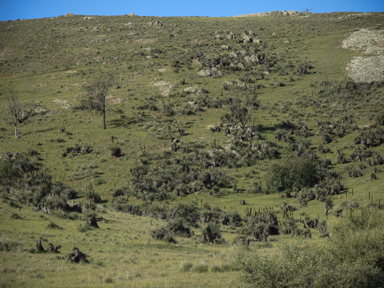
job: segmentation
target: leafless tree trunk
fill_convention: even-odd
[[[106,130],[106,96],[107,98],[109,88],[113,85],[113,77],[111,76],[105,77],[105,75],[102,75],[89,85],[84,86],[85,91],[87,92],[86,97],[82,102],[82,105],[90,109],[98,111],[103,114],[103,129]]]
[[[12,120],[12,124],[14,125],[15,135],[16,140],[19,137],[17,133],[17,125],[18,123],[22,123],[26,120],[27,120],[33,110],[34,109],[30,109],[27,115],[25,115],[24,109],[14,92],[11,92],[9,97],[8,98],[8,106],[7,104],[8,112]]]

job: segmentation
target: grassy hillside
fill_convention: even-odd
[[[364,28],[382,30],[383,13],[353,14],[349,13],[307,14],[295,16],[271,16],[242,18],[103,16],[70,15],[51,18],[0,22],[0,144],[1,206],[0,242],[9,244],[0,254],[0,282],[3,287],[67,287],[71,286],[172,287],[207,287],[232,286],[239,281],[232,259],[242,250],[249,249],[263,255],[279,254],[282,246],[298,238],[311,245],[325,246],[326,224],[349,207],[382,206],[384,119],[383,82],[356,83],[347,78],[345,67],[350,60],[361,53],[341,48],[341,42],[353,31]],[[106,120],[107,129],[103,130],[102,115],[87,108],[83,101],[88,86],[113,76],[113,83],[108,90]],[[17,124],[18,136],[16,140],[8,106],[10,94],[16,96],[27,113],[32,108],[29,118]],[[62,246],[58,254],[33,253],[29,251],[40,238],[46,250],[48,243]],[[64,259],[76,246],[88,256],[89,263],[71,263]],[[207,227],[216,223],[222,237],[206,241]],[[99,230],[83,223],[92,216],[97,218]],[[302,183],[310,168],[315,170],[313,181]],[[249,116],[244,128],[236,113]],[[112,156],[111,151],[118,148],[122,155]],[[249,247],[242,244],[247,236],[251,240]],[[266,223],[278,232],[261,228]],[[181,227],[190,230],[180,234]]]

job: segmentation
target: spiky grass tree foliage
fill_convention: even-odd
[[[219,241],[221,239],[220,226],[219,224],[211,222],[210,222],[202,228],[202,237],[203,242],[212,243]]]

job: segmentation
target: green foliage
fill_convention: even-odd
[[[21,249],[22,248],[22,244],[20,240],[18,239],[11,238],[6,236],[0,235],[0,252],[3,251],[7,251],[5,252],[12,251],[17,251]]]
[[[191,270],[193,266],[193,264],[187,261],[182,261],[180,265],[179,270],[182,272],[187,272]]]
[[[12,184],[14,180],[20,177],[20,175],[13,167],[13,163],[10,161],[0,161],[0,184],[4,186],[7,186]]]
[[[209,268],[209,266],[207,264],[199,263],[197,264],[192,267],[192,271],[198,273],[203,273],[208,272]]]
[[[241,272],[240,279],[242,283],[239,287],[324,287],[380,287],[383,283],[378,276],[378,271],[373,266],[366,263],[356,262],[346,264],[333,261],[324,251],[307,246],[302,247],[298,244],[293,244],[284,248],[281,257],[273,256],[267,257],[259,256],[254,253],[243,254],[236,259],[236,263]]]
[[[93,230],[93,227],[87,224],[79,224],[77,228],[78,231],[82,233],[84,233],[90,230]]]
[[[47,228],[54,229],[63,229],[61,227],[52,221],[50,221],[50,222],[47,226]]]
[[[174,236],[190,237],[191,236],[191,232],[187,225],[186,226],[185,222],[183,218],[177,218],[175,219],[170,219],[164,227],[158,230],[156,230],[152,233],[152,237],[157,239],[169,241],[168,242],[174,242],[173,237]],[[172,241],[171,241],[171,237],[172,237]]]
[[[380,207],[383,155],[383,82],[358,83],[345,79],[344,67],[354,54],[338,47],[341,39],[355,29],[376,27],[382,21],[383,13],[354,13],[308,14],[304,17],[279,17],[274,13],[267,17],[224,17],[218,18],[192,17],[84,16],[79,15],[41,19],[1,22],[2,55],[0,84],[2,96],[9,90],[17,88],[21,105],[31,101],[36,108],[34,117],[17,125],[23,139],[14,140],[8,118],[0,123],[0,146],[11,153],[0,152],[3,160],[10,157],[14,174],[0,175],[2,203],[1,232],[13,236],[16,230],[30,244],[38,233],[62,246],[65,254],[74,241],[87,245],[93,260],[100,259],[104,265],[101,272],[93,267],[63,265],[59,276],[51,268],[44,272],[44,281],[38,281],[41,286],[60,286],[69,275],[77,286],[100,286],[112,280],[119,286],[149,287],[156,286],[202,286],[207,287],[232,286],[237,272],[217,262],[229,246],[194,246],[198,236],[186,239],[175,232],[218,224],[224,238],[244,244],[251,238],[250,249],[257,248],[259,253],[279,254],[281,245],[292,240],[290,235],[314,235],[310,241],[316,247],[327,241],[316,236],[329,237],[327,226],[334,215],[343,217],[356,202]],[[294,155],[316,159],[320,153],[329,160],[315,161],[319,180],[314,186],[284,190],[280,194],[286,204],[278,211],[282,201],[267,188],[262,175],[268,175],[270,164]],[[98,74],[114,75],[115,87],[108,87],[107,106],[107,131],[101,130],[96,115],[81,105],[82,85],[93,86],[89,81]],[[25,257],[20,251],[5,254],[0,286],[25,286],[25,279],[40,277],[37,258],[45,259],[44,254]],[[101,229],[79,233],[76,228],[86,215],[98,212],[108,219]],[[221,274],[205,274],[204,279],[175,273],[178,264],[185,259],[203,271],[230,272]],[[35,211],[41,209],[65,223],[66,233],[48,228]],[[327,203],[332,198],[335,208],[325,221],[314,219]],[[112,160],[108,148],[113,140],[125,154]],[[90,184],[97,185],[97,195],[88,194],[84,188]],[[29,161],[19,161],[19,155],[27,150]],[[156,239],[181,242],[179,246],[162,243]],[[159,231],[160,238],[150,239],[152,229]],[[252,87],[257,87],[257,97],[248,97]],[[196,75],[201,70],[212,71],[211,76]],[[248,205],[238,207],[239,199],[245,199]],[[6,99],[2,97],[0,105],[6,108]],[[23,219],[14,220],[16,211]],[[161,27],[147,22],[164,23]],[[323,202],[308,203],[315,198]],[[321,265],[329,265],[319,257]],[[96,161],[99,167],[87,164]],[[84,214],[77,213],[88,206]],[[16,273],[9,273],[14,265]],[[190,203],[197,198],[197,205]]]
[[[355,211],[351,210],[342,217],[336,218],[331,224],[331,240],[323,247],[304,245],[300,243],[295,243],[284,247],[281,256],[260,256],[255,253],[246,253],[238,255],[235,262],[241,273],[240,279],[242,283],[241,287],[380,287],[384,284],[384,280],[379,272],[383,267],[383,238],[383,230],[382,213],[376,209],[366,208]]]
[[[335,259],[349,263],[360,261],[372,265],[376,265],[382,269],[384,268],[384,224],[382,220],[383,214],[380,210],[373,208],[367,207],[360,209],[355,209],[350,204],[350,208],[345,210],[342,217],[330,221],[329,228],[332,243],[329,248],[329,251]]]
[[[265,178],[268,189],[274,192],[281,192],[287,190],[300,190],[305,187],[311,187],[315,185],[319,180],[318,173],[316,166],[316,162],[310,159],[303,157],[293,157],[295,158],[285,159],[280,160],[277,162],[272,164]]]

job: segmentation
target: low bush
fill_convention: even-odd
[[[278,160],[280,161],[272,164],[267,174],[265,179],[268,189],[274,192],[281,192],[287,190],[293,190],[297,189],[299,190],[305,187],[311,187],[315,185],[319,181],[318,172],[316,167],[317,163],[310,159],[302,157],[292,157],[294,158]]]
[[[384,225],[382,221],[382,214],[379,210],[367,207],[360,210],[350,210],[341,217],[334,219],[330,226],[330,239],[324,247],[306,245],[304,246],[299,242],[284,247],[281,256],[261,256],[255,253],[238,253],[235,262],[240,271],[241,287],[382,287],[384,280],[382,273],[384,265],[384,252],[382,248],[384,244]]]

